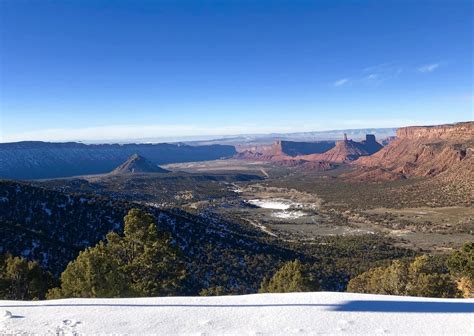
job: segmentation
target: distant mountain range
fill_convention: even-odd
[[[126,161],[131,155],[136,154],[146,157],[151,163],[156,165],[160,164],[199,161],[213,160],[234,155],[236,152],[234,146],[224,145],[215,145],[193,146],[182,144],[126,144],[122,145],[113,144],[88,145],[74,142],[60,143],[40,142],[26,141],[28,142],[0,143],[0,178],[9,179],[32,179],[65,177],[81,175],[108,173]]]

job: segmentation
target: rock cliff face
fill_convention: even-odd
[[[240,154],[241,153],[257,153],[267,155],[271,155],[274,151],[274,149],[273,144],[269,145],[256,145],[252,144],[254,145],[236,145],[235,147],[238,153],[236,155]]]
[[[245,160],[266,161],[271,161],[274,155],[270,154],[263,154],[262,152],[247,150],[239,152],[232,157],[235,159]]]
[[[382,146],[386,146],[391,142],[393,141],[398,137],[394,136],[389,136],[389,137],[382,139],[381,142]]]
[[[375,136],[368,134],[365,141],[359,142],[345,139],[336,143],[335,147],[322,154],[318,154],[299,156],[296,158],[311,161],[325,161],[335,163],[346,163],[357,159],[362,156],[368,156],[380,150],[383,147],[376,141]]]
[[[459,175],[459,180],[464,176],[469,176],[474,179],[473,167],[474,133],[474,122],[466,122],[457,124],[422,127],[410,127],[400,128],[397,132],[397,138],[381,150],[370,157],[363,157],[353,163],[357,166],[367,169],[382,169],[386,174],[388,173],[405,178],[413,176],[436,176],[444,173],[443,178],[454,179]]]
[[[403,139],[410,139],[414,140],[418,139],[431,140],[444,140],[455,141],[472,140],[474,136],[474,122],[461,122],[461,123],[441,125],[437,126],[415,126],[399,128],[396,133],[398,138]]]
[[[324,153],[335,146],[335,141],[300,142],[295,141],[277,140],[271,145],[238,146],[238,150],[239,154],[246,153],[249,158],[260,156],[264,158],[267,158],[271,156],[284,157],[295,157],[299,155],[303,155],[319,153]],[[242,155],[237,155],[236,158],[242,158]],[[253,152],[253,155],[249,154]],[[243,158],[245,158],[244,154]]]
[[[31,179],[65,177],[79,175],[97,174],[108,173],[128,159],[134,153],[144,156],[154,164],[176,163],[183,162],[211,160],[233,156],[236,152],[233,146],[220,145],[192,146],[180,144],[113,144],[89,145],[71,142],[65,143],[29,142],[6,143],[0,144],[0,178],[11,179]]]
[[[371,155],[377,152],[384,147],[379,143],[376,140],[375,135],[371,134],[367,134],[366,136],[366,140],[364,140],[361,142],[362,146],[362,148],[366,151],[368,155]]]

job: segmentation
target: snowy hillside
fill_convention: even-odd
[[[206,297],[180,297],[125,299],[76,299],[22,302],[18,301],[0,301],[0,334],[45,334],[68,335],[91,334],[159,334],[164,335],[177,334],[210,335],[232,334],[239,335],[286,335],[290,334],[361,335],[474,335],[474,299],[435,299],[324,292],[317,293],[263,294],[236,296]]]

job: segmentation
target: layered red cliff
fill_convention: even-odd
[[[368,157],[362,157],[353,163],[359,167],[363,168],[373,176],[376,169],[388,176],[396,177],[427,176],[435,176],[445,172],[445,176],[454,175],[474,177],[474,164],[473,160],[474,140],[474,122],[464,122],[456,124],[421,127],[405,127],[397,130],[397,138],[378,152]]]
[[[426,140],[430,139],[437,140],[444,140],[457,141],[472,140],[474,136],[474,122],[461,122],[461,123],[432,126],[414,126],[399,128],[397,131],[397,138],[404,139],[417,139],[422,138]]]

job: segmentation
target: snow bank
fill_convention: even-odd
[[[261,294],[238,296],[206,297],[178,297],[122,299],[74,299],[43,301],[0,301],[0,334],[46,334],[65,335],[94,334],[131,334],[140,335],[149,334],[172,335],[180,334],[193,335],[287,335],[291,334],[360,335],[474,335],[474,299],[436,299],[339,293],[319,292],[317,293]],[[11,316],[2,312],[11,311]]]

